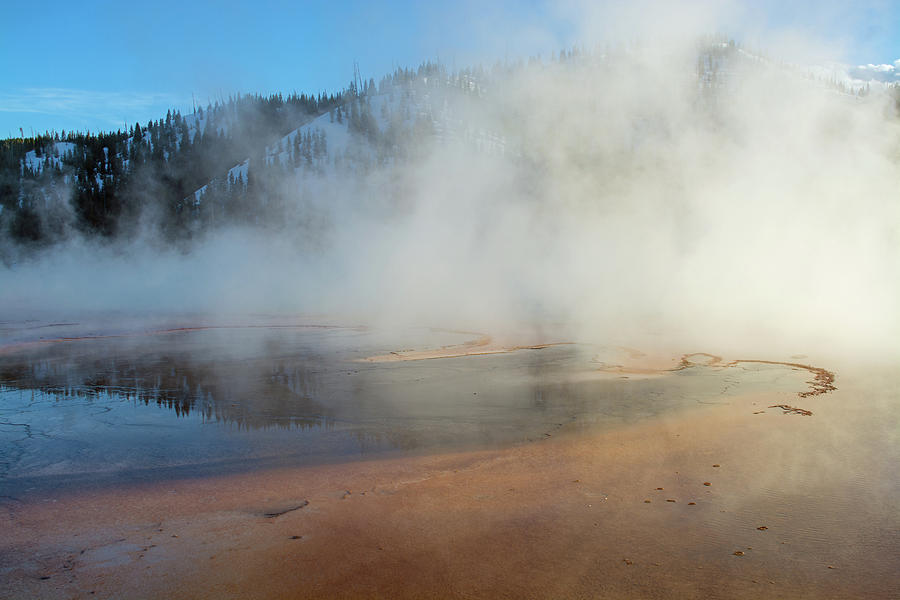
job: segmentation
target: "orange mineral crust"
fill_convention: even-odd
[[[869,461],[865,478],[856,471],[875,449],[835,432],[864,426],[868,416],[846,402],[872,383],[842,381],[841,390],[816,396],[816,416],[808,419],[764,408],[773,404],[767,396],[737,396],[729,405],[700,408],[611,431],[576,433],[498,450],[401,457],[115,487],[4,501],[4,533],[0,554],[4,598],[140,597],[145,598],[421,598],[575,598],[890,598],[900,593],[895,573],[897,515],[882,505],[889,468]]]

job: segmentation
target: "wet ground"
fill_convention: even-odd
[[[286,598],[355,597],[552,598],[900,598],[900,503],[900,391],[895,364],[820,363],[802,356],[719,357],[698,353],[670,357],[671,371],[640,367],[648,358],[624,348],[571,344],[479,356],[373,363],[361,358],[426,347],[458,347],[474,334],[420,330],[386,335],[357,327],[244,326],[189,330],[158,328],[154,332],[52,342],[18,330],[0,357],[1,542],[0,598]]]
[[[474,334],[420,329],[390,337],[361,328],[306,326],[267,327],[253,326],[171,331],[36,342],[0,355],[0,495],[17,495],[44,488],[208,475],[252,469],[336,461],[395,452],[412,453],[509,446],[572,431],[630,424],[693,405],[723,402],[737,392],[802,388],[802,375],[782,366],[758,365],[749,369],[706,368],[700,365],[661,377],[634,378],[600,371],[624,353],[621,349],[577,344],[478,356],[386,363],[368,363],[364,358],[392,348],[452,347],[470,340]]]

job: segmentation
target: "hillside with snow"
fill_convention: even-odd
[[[700,42],[692,59],[644,55],[639,48],[587,52],[574,47],[549,61],[534,59],[450,72],[441,64],[425,63],[415,70],[401,69],[376,81],[355,80],[339,94],[238,96],[197,109],[193,114],[170,113],[155,121],[106,134],[51,133],[31,139],[4,140],[0,159],[0,246],[6,256],[16,255],[21,248],[53,244],[74,234],[126,239],[155,228],[166,240],[182,243],[209,230],[233,226],[296,227],[340,218],[331,213],[336,203],[402,205],[416,201],[407,197],[410,183],[430,159],[443,153],[449,171],[459,160],[501,165],[518,173],[526,197],[545,183],[542,178],[576,166],[600,188],[626,173],[646,169],[651,155],[667,137],[700,134],[707,123],[727,123],[752,93],[763,105],[777,103],[778,86],[819,89],[819,96],[798,92],[805,102],[832,95],[859,103],[895,103],[900,97],[885,68],[804,67],[782,63],[740,47],[732,41],[712,38]],[[694,123],[684,130],[684,118]]]

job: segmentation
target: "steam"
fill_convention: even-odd
[[[493,75],[490,90],[479,99],[433,90],[430,105],[467,131],[487,131],[505,143],[484,150],[462,135],[443,134],[416,158],[375,169],[352,183],[328,177],[300,199],[296,180],[285,180],[285,195],[297,201],[289,226],[276,229],[231,228],[199,239],[188,251],[164,247],[149,230],[127,244],[104,246],[82,239],[1,272],[0,304],[8,315],[25,315],[36,309],[70,312],[88,310],[322,313],[383,326],[424,325],[502,331],[553,329],[558,336],[603,343],[649,338],[669,348],[897,353],[900,336],[900,201],[900,123],[887,97],[875,94],[863,99],[837,92],[739,48],[720,47],[731,57],[711,82],[696,34],[675,24],[662,31],[628,30],[653,44],[612,45],[562,63],[546,61]],[[720,14],[694,6],[704,30],[717,25]],[[588,12],[581,22],[602,32],[600,16]],[[577,8],[564,4],[559,14],[570,15]]]

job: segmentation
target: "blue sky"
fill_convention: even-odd
[[[590,2],[586,0],[477,2],[470,0],[448,4],[406,1],[381,2],[191,1],[130,2],[42,0],[38,2],[2,2],[0,22],[0,137],[49,129],[110,130],[163,116],[170,106],[189,112],[193,96],[201,103],[236,92],[338,91],[351,80],[354,60],[359,63],[363,76],[377,79],[397,66],[417,66],[422,60],[439,58],[452,67],[552,52],[576,42],[592,45],[656,21],[666,28],[681,16],[755,45],[797,48],[784,40],[812,39],[835,55],[826,57],[852,63],[891,64],[900,57],[900,2],[780,2],[765,0],[752,3],[704,0],[687,3]]]

